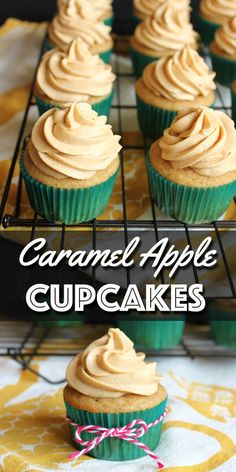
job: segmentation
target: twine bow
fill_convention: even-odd
[[[157,455],[152,452],[147,446],[138,440],[140,438],[147,433],[148,430],[163,421],[167,413],[167,407],[162,415],[152,423],[148,424],[141,419],[137,419],[128,424],[127,425],[115,428],[105,428],[100,426],[90,425],[81,426],[75,423],[68,417],[65,417],[69,423],[76,428],[75,437],[75,441],[81,446],[85,447],[81,450],[70,454],[69,458],[72,459],[81,457],[89,452],[106,438],[110,437],[117,438],[127,441],[134,444],[145,452],[149,456],[157,462],[158,469],[164,469],[164,464],[160,460]],[[92,440],[85,441],[80,437],[83,432],[85,432],[96,435]]]

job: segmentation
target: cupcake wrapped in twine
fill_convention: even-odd
[[[141,419],[136,419],[124,426],[113,428],[106,428],[95,425],[87,425],[81,426],[74,422],[67,416],[66,418],[69,424],[70,424],[76,428],[75,435],[75,441],[80,446],[84,446],[84,448],[79,451],[74,452],[70,454],[69,459],[73,459],[78,458],[86,454],[108,437],[118,438],[131,443],[141,449],[150,457],[156,461],[158,469],[163,469],[164,465],[157,455],[152,452],[147,446],[138,440],[140,438],[151,428],[162,422],[168,412],[168,408],[166,406],[164,413],[152,423],[148,424]],[[84,432],[96,435],[94,438],[88,441],[84,441],[80,435]]]

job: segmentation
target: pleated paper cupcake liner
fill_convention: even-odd
[[[114,17],[113,18],[113,14],[112,16],[104,20],[104,24],[108,26],[112,26]]]
[[[111,59],[112,49],[110,49],[103,52],[99,53],[99,56],[105,63],[109,64]],[[48,37],[47,37],[44,44],[44,50],[45,52],[51,50],[55,48],[57,46],[55,46],[49,41]]]
[[[236,78],[236,60],[226,58],[222,56],[220,56],[211,51],[211,49],[210,48],[210,53],[212,61],[212,67],[215,72],[216,72],[216,80],[221,84],[229,87]]]
[[[163,402],[153,408],[141,411],[122,413],[92,413],[84,410],[76,409],[71,405],[66,402],[67,415],[76,423],[82,425],[94,425],[108,428],[125,426],[136,419],[143,419],[147,424],[151,423],[162,415],[165,410],[167,402],[167,397]],[[135,445],[119,438],[111,438],[109,436],[87,454],[98,459],[118,461],[124,461],[137,459],[146,455],[144,451]],[[149,429],[146,434],[141,437],[140,441],[154,451],[158,445],[162,427],[162,423],[161,423]],[[78,450],[83,449],[75,441],[75,427],[70,425],[71,436],[75,446]],[[82,433],[82,436],[85,441],[91,440],[92,436],[88,433]]]
[[[197,30],[200,34],[201,40],[206,46],[209,46],[210,44],[214,39],[215,31],[222,25],[211,22],[207,20],[200,15],[198,15],[197,20]]]
[[[174,111],[165,110],[146,103],[136,94],[138,117],[139,125],[141,130],[144,135],[154,140],[155,140],[162,136],[165,129],[169,127],[177,113]]]
[[[127,336],[131,338],[134,343],[136,350],[137,348],[142,349],[164,349],[176,347],[181,341],[185,325],[185,321],[177,320],[158,320],[158,316],[156,320],[147,320],[133,321],[123,320],[117,321],[118,326]]]
[[[146,160],[147,171],[149,178],[151,194],[157,205],[163,213],[178,220],[189,224],[211,222],[218,219],[224,214],[236,193],[236,180],[222,186],[205,188],[195,187],[190,187],[178,184],[160,175],[156,169],[152,166],[149,155],[147,155]]]
[[[131,22],[132,20],[132,31],[136,30],[135,29],[142,20],[137,16],[133,14],[132,17]]]
[[[231,311],[227,311],[227,308],[219,307],[213,303],[208,306],[208,318],[210,323],[211,331],[211,335],[217,345],[221,345],[230,348],[236,348],[236,304],[235,307],[235,314]]]
[[[134,73],[137,79],[142,76],[142,73],[145,67],[149,64],[159,59],[159,57],[149,56],[142,53],[138,51],[131,46],[129,48],[132,61],[133,65]]]
[[[100,184],[91,187],[80,189],[62,189],[46,185],[32,178],[25,170],[22,156],[20,163],[21,171],[25,184],[30,203],[35,212],[49,221],[64,223],[68,225],[89,221],[102,213],[107,205],[111,195],[114,186],[118,171],[108,179]]]
[[[231,88],[231,92],[232,108],[232,120],[233,118],[235,125],[236,123],[236,95],[232,87]]]
[[[92,109],[96,111],[99,115],[104,115],[108,117],[110,113],[111,106],[114,93],[114,89],[109,96],[99,102],[92,104]],[[63,108],[58,104],[53,104],[49,102],[47,102],[43,100],[36,95],[35,94],[35,99],[39,112],[40,115],[44,114],[47,111],[53,108]]]

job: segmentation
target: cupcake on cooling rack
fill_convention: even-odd
[[[75,9],[66,8],[54,17],[48,28],[48,38],[46,42],[46,49],[48,50],[57,47],[63,50],[66,50],[71,41],[77,37],[79,37],[84,40],[93,54],[98,54],[104,62],[109,63],[113,45],[112,39],[110,35],[111,27],[105,25],[101,22],[95,21],[88,19],[81,18]]]
[[[67,51],[63,51],[59,49],[54,49],[45,53],[40,63],[37,73],[34,91],[36,102],[38,106],[40,115],[41,114],[53,107],[64,108],[69,106],[74,102],[87,102],[91,104],[93,109],[99,114],[108,116],[111,106],[115,76],[112,72],[111,66],[103,62],[101,58],[97,55],[92,55],[86,43],[78,37],[69,46]]]
[[[160,4],[153,14],[138,25],[130,41],[130,52],[136,77],[139,78],[142,74],[143,69],[150,63],[160,58],[173,55],[176,51],[180,50],[188,43],[192,48],[197,49],[198,45],[198,36],[188,19],[188,14],[187,10],[183,12],[173,7],[172,0],[167,0]]]
[[[144,434],[137,437],[137,442],[143,443],[143,447],[138,446],[135,442],[127,442],[120,436],[116,438],[116,429],[113,437],[107,437],[88,452],[88,454],[98,459],[106,459],[119,461],[136,459],[150,453],[155,458],[153,453],[159,442],[162,424],[162,419],[166,412],[167,392],[159,382],[161,378],[156,375],[156,362],[146,363],[144,354],[135,352],[132,341],[119,329],[110,328],[105,336],[91,343],[84,352],[76,356],[69,365],[66,372],[67,384],[64,390],[64,399],[69,419],[72,438],[77,449],[82,449],[87,446],[80,446],[78,439],[78,431],[75,435],[78,426],[85,427],[93,424],[98,429],[125,428],[128,435],[129,429],[124,427],[132,423],[131,428],[141,426],[140,420],[149,426],[156,421],[156,425],[143,430]],[[88,441],[95,437],[91,434],[83,432],[81,437]],[[76,457],[80,453],[76,453],[71,456]]]
[[[216,344],[236,349],[236,299],[225,299],[223,300],[218,300],[211,303],[208,309],[208,313],[210,324],[211,330],[211,334]]]
[[[22,173],[31,205],[35,212],[50,221],[72,224],[90,220],[98,216],[105,209],[113,189],[119,167],[119,161],[118,154],[121,148],[119,141],[120,137],[113,134],[111,126],[106,123],[107,119],[105,116],[99,116],[88,103],[74,103],[68,108],[61,110],[55,108],[48,111],[40,117],[34,126],[31,137],[27,146],[23,153],[20,163]]]
[[[217,81],[223,85],[230,86],[236,77],[236,16],[232,18],[220,28],[216,31],[214,40],[210,46],[210,50],[213,67],[216,72],[216,77]]]
[[[134,0],[133,5],[133,14],[132,19],[134,27],[136,27],[140,22],[144,20],[152,14],[158,6],[166,0]],[[187,10],[190,15],[190,0],[172,0],[173,6],[181,11]]]
[[[189,109],[179,112],[170,126],[164,132],[163,136],[152,145],[147,160],[147,168],[152,196],[160,209],[166,214],[185,223],[195,223],[210,222],[221,217],[228,207],[236,192],[236,132],[233,121],[224,113],[205,107],[195,109]]]
[[[202,42],[206,45],[210,45],[214,38],[215,33],[218,28],[225,23],[232,17],[236,15],[236,0],[201,0],[198,18],[198,30],[200,34]]]
[[[177,112],[190,107],[197,108],[200,106],[212,106],[215,100],[215,85],[214,81],[215,73],[209,70],[207,65],[198,53],[189,46],[185,46],[181,51],[177,51],[174,55],[151,63],[144,70],[142,76],[136,83],[136,94],[139,124],[141,129],[145,136],[156,139],[162,135],[165,128],[169,127]]]
[[[72,9],[76,9],[77,13],[81,16],[81,18],[104,22],[105,25],[111,26],[112,24],[113,17],[112,4],[112,0],[58,0],[57,4],[59,12],[63,11],[66,7],[70,7]]]

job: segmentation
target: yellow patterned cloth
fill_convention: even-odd
[[[158,370],[164,377],[164,382],[169,394],[169,412],[164,422],[162,437],[157,453],[166,464],[165,472],[235,472],[236,465],[236,363],[229,359],[190,360],[190,359],[163,358],[158,360]],[[62,397],[62,389],[38,380],[36,376],[26,371],[21,371],[15,361],[1,357],[0,362],[0,469],[4,472],[45,472],[68,471],[103,472],[107,470],[114,472],[156,472],[154,460],[147,457],[134,461],[121,463],[100,461],[86,457],[79,460],[68,460],[68,455],[74,450],[70,440],[69,430],[64,418],[65,410]],[[54,380],[63,378],[69,358],[54,358],[34,360],[32,367]]]

